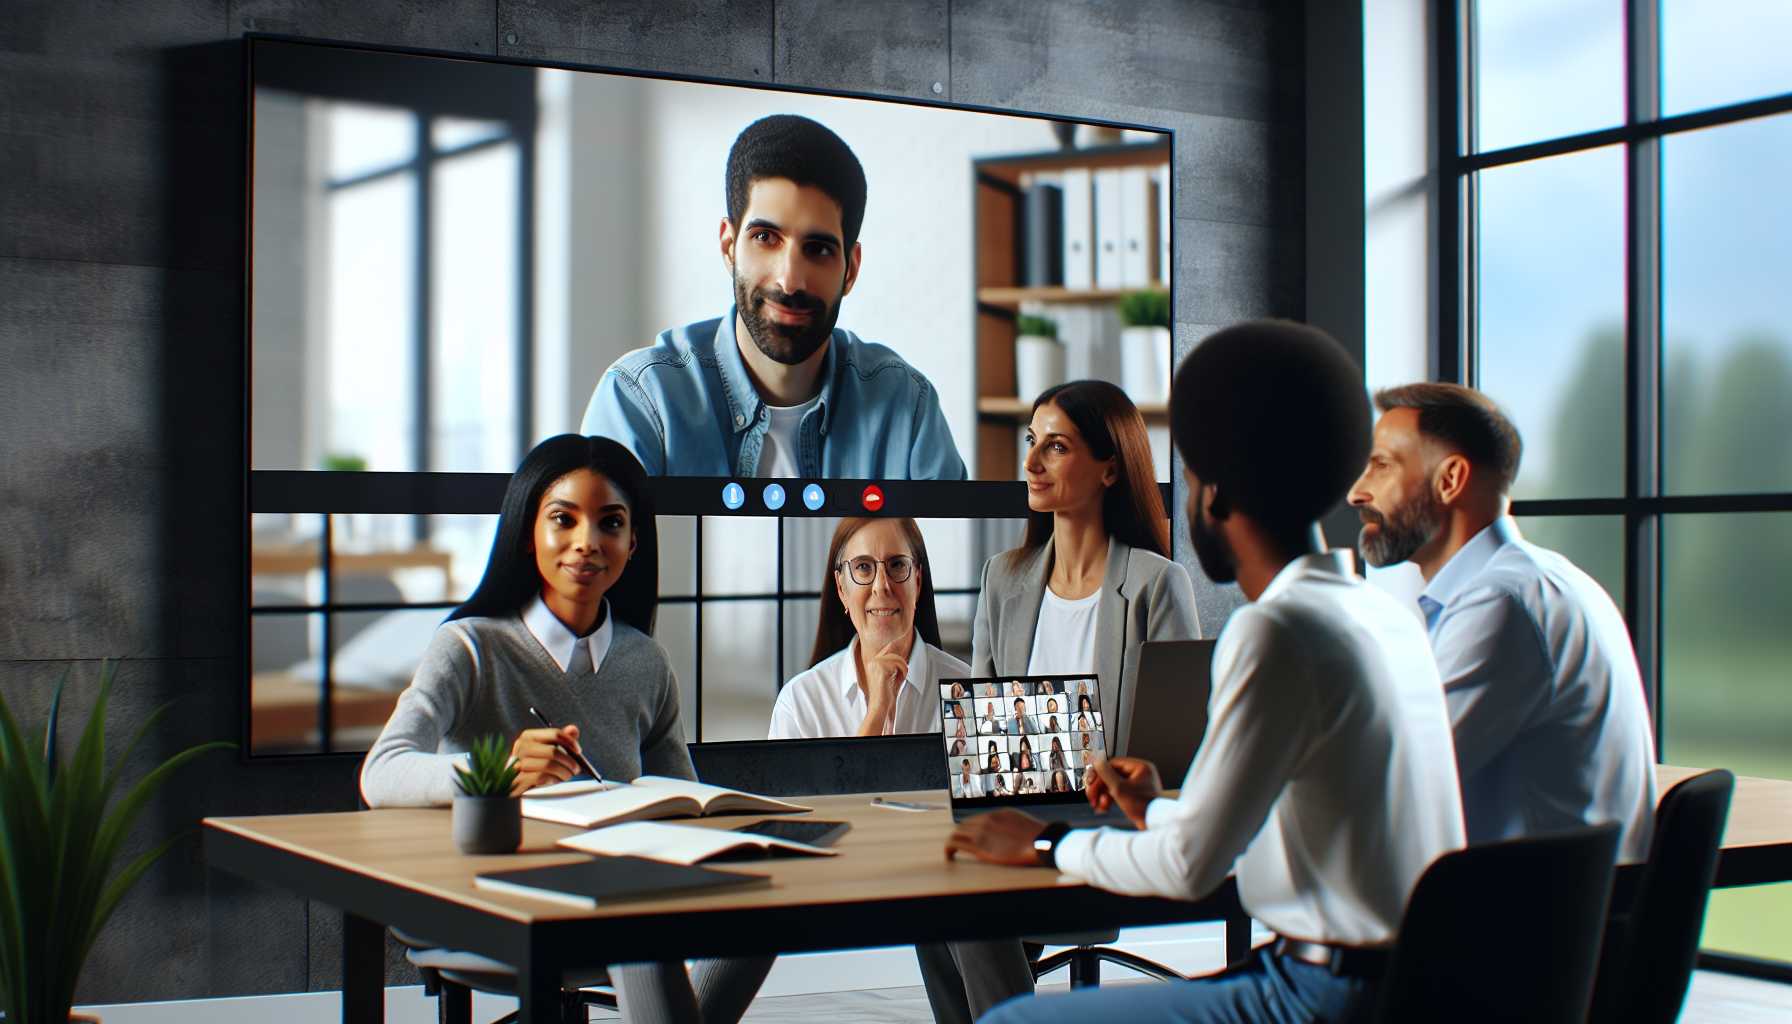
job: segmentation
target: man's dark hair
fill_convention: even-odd
[[[1298,545],[1309,526],[1341,500],[1366,461],[1370,446],[1370,412],[1359,368],[1331,336],[1316,328],[1288,321],[1262,319],[1223,329],[1200,342],[1179,367],[1172,390],[1172,433],[1186,463],[1203,484],[1216,484],[1223,505],[1244,511],[1284,544]]]
[[[741,131],[730,151],[726,172],[726,200],[729,220],[738,228],[746,210],[751,183],[757,179],[782,178],[821,189],[841,206],[844,255],[848,255],[858,238],[866,206],[867,187],[862,165],[841,137],[818,122],[797,115],[781,114],[758,119]]]
[[[1419,431],[1466,457],[1475,469],[1490,473],[1500,495],[1507,494],[1516,478],[1522,457],[1522,439],[1517,429],[1496,403],[1478,390],[1452,383],[1424,382],[1378,390],[1373,399],[1383,413],[1400,408],[1417,410]]]

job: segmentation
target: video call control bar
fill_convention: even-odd
[[[654,479],[656,510],[664,515],[824,517],[882,515],[930,518],[1021,518],[1027,514],[1026,486],[1020,481],[948,481],[820,480],[743,478],[665,477]],[[258,470],[249,475],[251,513],[494,514],[499,511],[509,474]],[[1171,500],[1169,484],[1161,484],[1167,509]]]

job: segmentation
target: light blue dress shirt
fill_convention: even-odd
[[[604,373],[591,398],[580,426],[583,434],[608,436],[631,448],[650,475],[757,476],[771,415],[752,381],[736,344],[734,307],[723,317],[661,332],[654,345],[625,354]],[[967,473],[942,413],[936,391],[926,377],[886,346],[861,340],[851,332],[836,327],[827,346],[818,399],[804,415],[797,430],[796,461],[803,478],[965,480]]]
[[[1451,716],[1469,843],[1483,842],[1608,821],[1621,825],[1620,859],[1633,863],[1647,858],[1656,800],[1654,739],[1636,656],[1620,611],[1598,583],[1559,554],[1523,540],[1511,518],[1500,517],[1464,545],[1431,580],[1418,600],[1425,615]]]

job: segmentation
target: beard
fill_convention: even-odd
[[[1369,506],[1364,506],[1359,513],[1366,523],[1359,535],[1359,545],[1366,563],[1377,568],[1405,562],[1436,537],[1442,525],[1442,507],[1428,486],[1413,499],[1385,514]],[[1371,524],[1379,528],[1372,536],[1367,527]]]
[[[1236,560],[1229,545],[1220,533],[1210,527],[1202,510],[1198,488],[1191,488],[1188,503],[1190,538],[1203,573],[1214,583],[1223,584],[1235,582],[1237,574]]]
[[[737,309],[755,346],[768,358],[785,365],[798,365],[813,356],[829,338],[839,313],[839,302],[830,305],[819,297],[801,292],[792,294],[776,290],[750,288],[735,270],[732,275]],[[815,313],[807,324],[795,325],[777,323],[764,315],[763,308],[767,299],[789,308]]]

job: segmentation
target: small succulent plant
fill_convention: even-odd
[[[1043,316],[1023,314],[1016,319],[1016,328],[1019,335],[1057,339],[1058,327],[1056,320]]]
[[[501,735],[491,734],[475,741],[471,747],[468,768],[455,767],[458,788],[469,797],[508,797],[512,792],[517,776],[516,769],[510,758],[508,746]]]
[[[1129,293],[1121,298],[1118,311],[1122,323],[1128,327],[1143,326],[1170,327],[1171,313],[1168,293],[1156,290],[1145,290]]]

